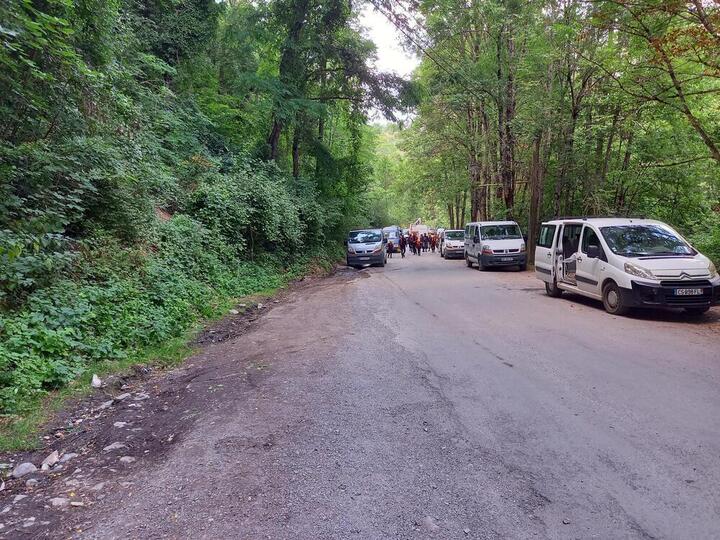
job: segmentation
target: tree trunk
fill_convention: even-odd
[[[301,71],[300,60],[298,53],[302,30],[306,22],[309,5],[309,0],[296,0],[293,4],[293,19],[288,28],[288,34],[286,42],[283,47],[279,67],[279,80],[295,95],[301,94],[299,86],[304,84],[304,75]],[[269,160],[277,160],[279,148],[279,140],[284,127],[282,120],[278,114],[276,104],[276,109],[273,113],[272,126],[267,141],[269,148]]]
[[[541,154],[543,133],[540,129],[536,134],[534,138],[532,160],[530,174],[530,201],[527,248],[528,257],[532,257],[534,253],[537,239],[540,221],[540,211],[542,204],[542,198],[544,179],[544,169]]]
[[[299,148],[300,144],[299,128],[297,126],[293,132],[292,153],[292,173],[294,178],[299,178],[300,174],[300,152]]]

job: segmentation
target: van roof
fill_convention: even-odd
[[[506,220],[508,221],[488,221],[470,222],[466,224],[466,226],[473,225],[485,226],[490,225],[517,225],[517,222],[510,220]]]
[[[654,224],[665,225],[661,222],[656,220],[642,218],[628,217],[596,217],[589,216],[585,217],[575,217],[559,218],[542,223],[551,224],[576,223],[587,222],[599,227],[610,226],[618,226],[636,224]]]

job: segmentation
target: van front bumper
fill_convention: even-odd
[[[621,288],[623,299],[628,306],[642,307],[681,308],[699,308],[720,305],[720,277],[713,280],[673,281],[662,281],[657,284],[632,282],[632,289]],[[703,292],[699,295],[677,295],[677,289],[698,289]]]
[[[515,253],[511,254],[492,254],[494,255],[482,254],[478,257],[483,266],[491,267],[492,266],[507,266],[526,265],[527,257],[527,253]]]
[[[369,264],[377,264],[384,263],[385,255],[382,251],[376,254],[347,254],[346,256],[347,266],[357,266]]]

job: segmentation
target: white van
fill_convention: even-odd
[[[464,253],[467,266],[472,267],[473,263],[477,264],[479,270],[495,266],[516,266],[523,272],[526,268],[527,262],[526,245],[519,226],[515,221],[490,221],[486,222],[473,222],[466,225],[464,233]]]
[[[620,315],[632,307],[680,307],[693,314],[701,314],[720,302],[720,278],[712,262],[692,247],[680,234],[664,223],[652,220],[632,218],[564,218],[541,224],[535,255],[535,275],[544,282],[548,295],[558,298],[565,290],[602,301],[607,312]]]

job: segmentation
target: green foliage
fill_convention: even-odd
[[[221,3],[210,0],[14,0],[0,4],[0,349],[0,412],[27,414],[48,390],[58,389],[99,366],[122,362],[181,337],[199,320],[213,316],[233,298],[274,289],[304,272],[311,257],[326,258],[348,223],[364,219],[359,213],[369,179],[371,156],[361,126],[366,120],[357,103],[371,86],[373,100],[391,99],[365,62],[374,49],[353,27],[353,14],[345,2],[311,6],[311,31],[305,32],[293,74],[313,74],[308,85],[279,75],[289,31],[285,1]],[[286,121],[274,162],[260,161],[276,114]],[[298,140],[294,175],[291,150],[296,133]]]

